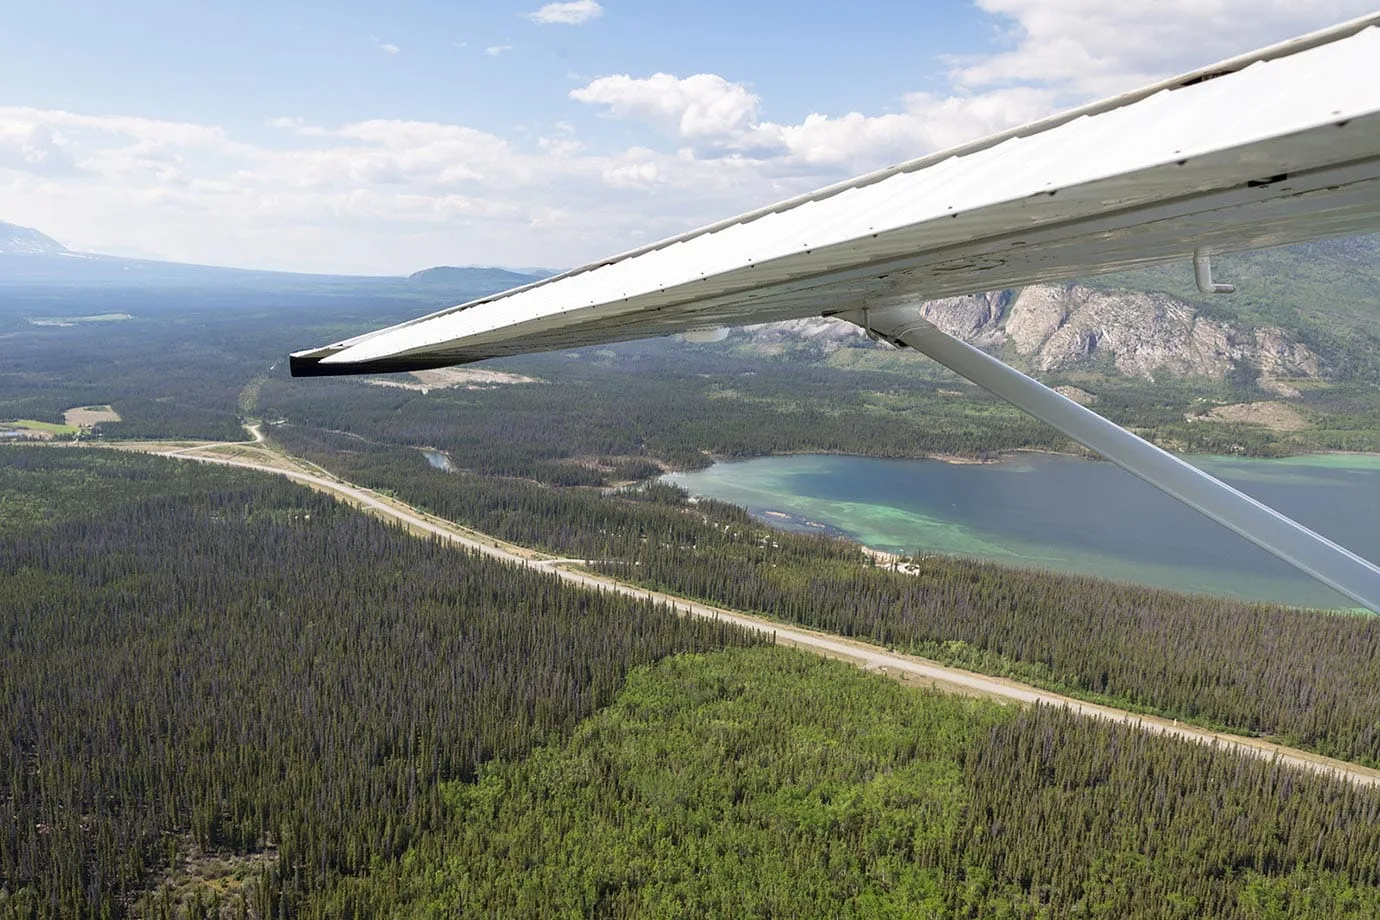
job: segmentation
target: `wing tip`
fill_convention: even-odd
[[[452,357],[399,356],[383,357],[353,362],[323,362],[324,358],[331,356],[334,352],[327,350],[294,353],[289,356],[290,376],[295,377],[351,376],[400,373],[441,368],[468,363],[488,357],[488,355],[460,358]]]

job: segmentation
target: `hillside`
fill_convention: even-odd
[[[0,254],[55,254],[69,252],[64,245],[36,230],[0,221]]]
[[[540,278],[542,274],[524,273],[496,267],[463,267],[439,266],[414,273],[406,278],[407,287],[431,290],[450,290],[454,289],[475,290],[482,287],[497,291],[528,284]]]
[[[540,275],[487,267],[440,267],[423,270],[406,277],[386,276],[332,275],[246,269],[131,258],[73,251],[40,231],[0,221],[0,288],[16,286],[27,287],[201,289],[270,291],[372,297],[400,297],[418,301],[422,308],[449,305],[536,280]]]
[[[1237,285],[1234,295],[1206,296],[1195,289],[1190,265],[1159,266],[1134,272],[1103,276],[1085,282],[1091,287],[1159,291],[1181,300],[1205,317],[1250,328],[1275,325],[1325,359],[1329,376],[1338,379],[1380,379],[1380,234],[1228,255],[1214,259],[1214,272],[1220,279]]]
[[[1157,382],[1178,378],[1198,378],[1254,387],[1285,396],[1298,395],[1290,381],[1380,381],[1380,236],[1369,236],[1224,257],[1216,261],[1218,275],[1238,285],[1235,295],[1206,296],[1195,290],[1190,265],[1170,265],[1056,285],[1040,285],[926,302],[925,316],[942,329],[1035,373],[1074,373]],[[844,348],[873,349],[872,344],[853,326],[819,318],[750,328],[736,340],[745,351],[769,355],[796,353],[805,358],[831,358],[836,365],[884,370],[890,363],[885,357],[836,356]]]

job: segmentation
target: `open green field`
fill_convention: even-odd
[[[132,314],[122,313],[103,313],[81,316],[40,317],[30,318],[29,323],[36,326],[72,326],[81,324],[104,323],[125,321],[133,319]]]
[[[70,425],[47,422],[30,419],[18,419],[11,421],[0,421],[0,426],[6,429],[44,434],[51,436],[62,435],[76,435],[81,429]]]

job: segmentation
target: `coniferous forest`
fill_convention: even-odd
[[[1006,676],[1065,692],[1239,732],[1272,736],[1292,745],[1372,765],[1380,762],[1380,618],[1315,613],[944,557],[914,559],[916,574],[901,574],[870,566],[858,547],[841,541],[769,530],[736,507],[715,502],[687,503],[685,493],[665,485],[606,496],[587,489],[557,489],[522,480],[439,472],[412,450],[365,442],[343,435],[284,426],[273,430],[273,438],[350,480],[387,491],[453,520],[514,541],[589,560],[601,571],[670,592],[908,651],[965,668]]]
[[[913,689],[790,649],[744,649],[761,641],[711,622],[681,620],[646,603],[590,592],[407,534],[275,478],[101,450],[11,448],[0,452],[5,506],[29,509],[0,528],[0,727],[0,917],[744,916],[1197,917],[1372,917],[1380,907],[1380,791],[1042,708],[1024,710]],[[214,861],[233,870],[191,886],[170,884],[177,871]],[[691,518],[655,491],[639,503]]]
[[[0,917],[171,916],[175,905],[156,888],[161,872],[196,852],[272,853],[260,872],[226,897],[225,907],[258,916],[324,916],[313,899],[341,879],[398,857],[442,816],[441,782],[467,780],[488,759],[518,757],[612,700],[629,668],[672,653],[761,641],[719,624],[679,618],[647,603],[573,589],[540,575],[416,538],[279,479],[109,452],[3,448],[4,502],[45,507],[52,524],[6,527],[0,544]],[[86,507],[62,482],[83,482],[108,499]],[[129,485],[131,501],[117,501],[110,484]]]
[[[1040,708],[1022,711],[898,685],[839,663],[784,649],[752,649],[672,658],[634,673],[615,703],[582,723],[568,740],[540,749],[523,762],[492,762],[476,783],[447,783],[439,828],[421,834],[404,859],[340,886],[328,901],[335,916],[716,917],[1284,918],[1371,918],[1380,910],[1380,794],[1254,759]]]

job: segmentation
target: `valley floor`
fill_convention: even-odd
[[[1022,683],[943,665],[930,660],[886,650],[872,644],[789,625],[766,618],[704,604],[581,569],[579,560],[557,557],[460,526],[388,496],[341,479],[320,468],[267,447],[256,427],[251,427],[252,443],[202,443],[170,445],[151,442],[109,445],[175,458],[275,473],[330,494],[354,506],[401,524],[415,533],[438,537],[489,557],[553,573],[570,584],[664,603],[681,614],[721,620],[774,636],[775,642],[848,662],[908,684],[1020,704],[1041,704],[1063,707],[1080,715],[1128,725],[1150,732],[1220,747],[1337,777],[1362,786],[1380,786],[1379,770],[1266,741],[1081,700]]]

